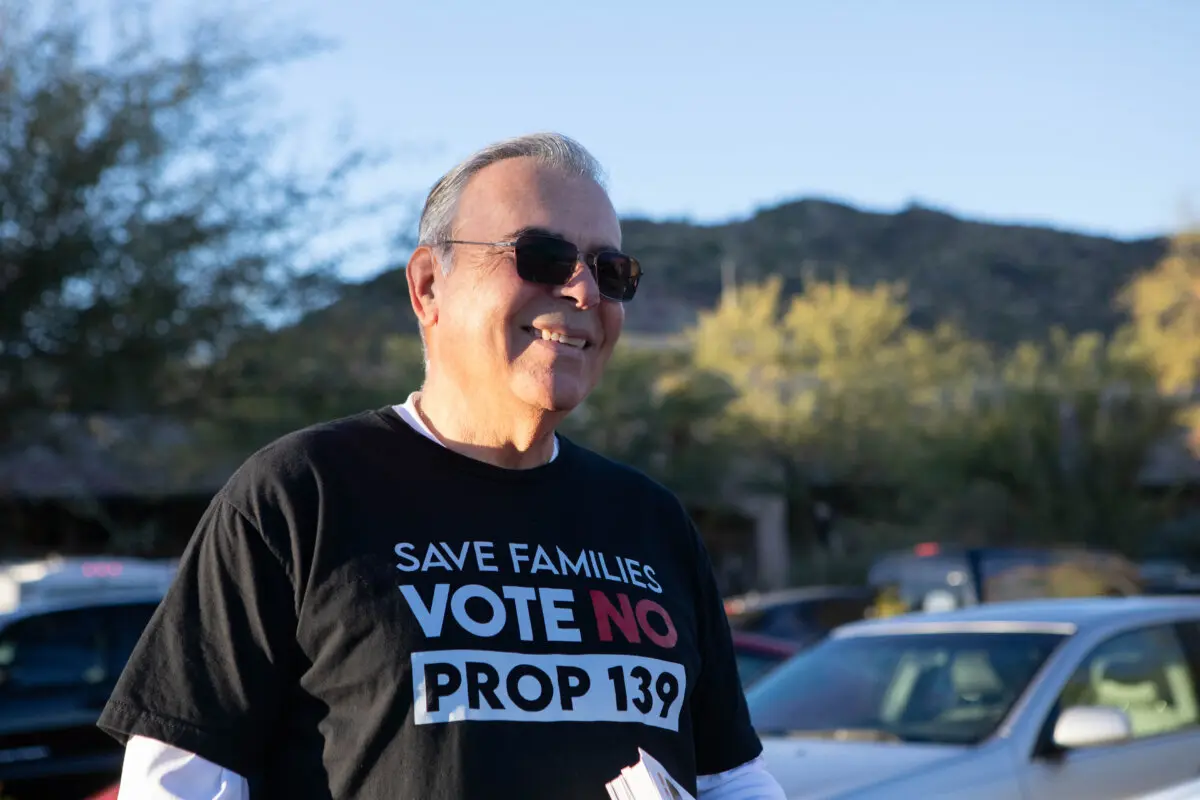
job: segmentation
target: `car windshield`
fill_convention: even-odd
[[[743,687],[748,687],[757,681],[784,660],[784,656],[776,656],[768,654],[743,650],[735,650],[735,660],[739,676]]]
[[[1035,632],[933,632],[833,638],[799,655],[768,674],[746,693],[754,726],[763,735],[815,736],[964,745],[981,742],[997,728],[1064,635]]]

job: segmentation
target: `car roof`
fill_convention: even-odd
[[[725,604],[737,606],[739,613],[787,603],[838,598],[868,599],[874,596],[874,590],[869,587],[846,585],[825,585],[823,586],[809,586],[769,591],[761,593],[755,592],[728,598]]]
[[[0,613],[0,628],[18,620],[55,612],[128,605],[157,604],[163,599],[164,593],[140,589],[131,589],[127,591],[110,591],[94,597],[83,597],[57,598],[45,600],[33,600],[5,613]]]
[[[1054,598],[990,603],[944,612],[917,612],[881,619],[874,619],[850,623],[834,631],[835,636],[850,636],[955,630],[970,631],[1054,631],[1068,634],[1094,628],[1102,628],[1127,621],[1190,618],[1200,620],[1200,599],[1176,596],[1135,596],[1121,597]]]
[[[785,639],[737,630],[731,631],[732,642],[735,650],[752,651],[759,653],[768,653],[774,655],[790,655],[800,649],[800,643]]]
[[[163,592],[174,579],[179,565],[173,560],[154,560],[137,558],[80,557],[51,556],[0,567],[0,612],[12,612],[32,603],[50,602],[55,599],[79,598],[85,602],[110,593],[123,597],[130,592]]]

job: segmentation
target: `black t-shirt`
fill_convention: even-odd
[[[144,633],[99,723],[120,741],[139,734],[182,748],[248,777],[254,798],[457,800],[510,797],[525,800],[607,799],[604,784],[637,760],[641,746],[694,793],[696,775],[723,772],[761,753],[738,680],[727,623],[707,555],[687,514],[673,495],[650,479],[561,438],[559,458],[532,470],[507,470],[469,459],[428,440],[386,408],[284,436],[249,459],[214,498],[181,561],[176,580]]]

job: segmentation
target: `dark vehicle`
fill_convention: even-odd
[[[724,605],[732,630],[787,640],[806,646],[819,641],[835,628],[846,623],[863,619],[875,600],[875,590],[865,587],[841,586],[816,586],[782,590],[759,594],[751,594],[728,599]]]
[[[1151,595],[1181,595],[1200,596],[1200,575],[1193,575],[1168,583],[1148,584],[1144,593]]]
[[[743,689],[748,687],[800,650],[801,646],[795,642],[739,631],[732,631],[732,639],[736,662]]]
[[[1139,570],[1145,594],[1172,595],[1185,595],[1200,594],[1200,572],[1193,571],[1190,565],[1182,561],[1171,559],[1152,559],[1142,563]]]
[[[870,571],[868,581],[879,595],[871,616],[888,616],[915,611],[944,611],[991,602],[1060,597],[1131,596],[1143,593],[1143,581],[1136,565],[1116,554],[1079,548],[959,547],[926,542],[909,551],[890,554],[877,561]]]
[[[162,593],[131,590],[126,594],[112,593],[98,599],[64,599],[30,603],[0,616],[0,798],[22,800],[29,798],[74,800],[111,785],[119,776],[123,752],[116,742],[96,726],[99,715],[142,632],[160,602]]]

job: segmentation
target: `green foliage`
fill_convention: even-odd
[[[1151,364],[1160,390],[1165,393],[1177,393],[1191,398],[1200,386],[1200,230],[1192,230],[1175,237],[1167,254],[1154,268],[1139,275],[1128,286],[1121,299],[1131,313],[1132,321],[1129,338],[1131,349]],[[1193,446],[1200,447],[1200,406],[1191,404],[1182,412],[1181,419],[1191,429]]]
[[[196,383],[180,380],[180,364],[211,364],[244,335],[333,298],[333,271],[341,254],[323,254],[313,245],[351,215],[368,211],[349,207],[344,198],[352,179],[370,163],[363,152],[337,142],[304,169],[285,169],[277,124],[260,113],[266,104],[258,78],[267,70],[317,52],[316,42],[273,30],[259,37],[254,26],[222,9],[186,28],[181,49],[163,41],[151,24],[149,8],[132,0],[112,0],[112,20],[93,19],[67,1],[43,4],[0,0],[0,334],[0,420],[10,423],[41,411],[138,413],[185,406]],[[109,33],[104,52],[91,46],[102,28]]]
[[[1181,234],[1173,240],[1170,251],[1155,268],[1139,275],[1131,282],[1123,297],[1131,312],[1136,340],[1157,371],[1161,389],[1167,392],[1191,391],[1200,378],[1200,231]]]
[[[903,287],[884,284],[862,290],[843,280],[810,283],[808,291],[785,302],[780,279],[770,279],[761,284],[742,286],[725,294],[715,310],[701,314],[691,336],[697,366],[725,377],[738,393],[730,413],[760,435],[759,446],[783,468],[790,484],[800,472],[822,481],[881,481],[890,477],[892,453],[905,448],[914,398],[938,396],[987,359],[987,350],[961,337],[952,326],[944,325],[929,333],[909,326]]]
[[[281,435],[320,422],[403,401],[409,393],[419,388],[423,377],[423,353],[418,336],[397,335],[381,339],[350,335],[340,337],[309,330],[292,330],[286,336],[260,337],[239,342],[228,357],[204,373],[203,413],[192,428],[194,434],[186,448],[181,448],[175,465],[186,475],[206,474],[220,464],[232,464]]]
[[[729,443],[722,428],[726,409],[733,396],[728,384],[717,376],[695,368],[683,352],[666,349],[643,349],[626,345],[619,345],[598,388],[568,419],[562,432],[588,446],[641,470],[677,491],[686,500],[711,500],[720,496],[728,466]]]
[[[1130,550],[1164,516],[1161,504],[1147,499],[1138,482],[1151,448],[1171,435],[1178,407],[1156,391],[1156,374],[1129,329],[1112,336],[1053,329],[1044,342],[1027,342],[999,353],[947,323],[924,329],[913,323],[904,286],[893,283],[864,288],[840,278],[810,281],[802,294],[788,296],[780,279],[739,286],[701,317],[675,347],[633,337],[619,347],[600,386],[566,422],[563,433],[667,483],[690,503],[728,505],[742,492],[768,490],[788,497],[793,531],[803,541],[809,534],[805,520],[815,493],[831,485],[891,488],[859,503],[860,519],[846,521],[843,529],[858,552],[927,540],[1084,542]],[[294,427],[401,398],[421,381],[421,351],[416,337],[385,336],[372,326],[355,327],[326,314],[324,324],[299,325],[281,334],[244,340],[207,374],[212,437],[222,447],[256,444]],[[822,575],[835,575],[837,564],[823,562],[814,566]]]
[[[391,206],[382,200],[356,205],[347,201],[356,179],[376,162],[340,133],[324,148],[308,146],[299,161],[284,149],[284,126],[271,116],[263,79],[271,70],[321,52],[321,42],[220,5],[195,5],[191,19],[171,28],[144,0],[107,0],[99,4],[0,0],[0,459],[0,498],[41,474],[44,483],[74,486],[71,512],[107,530],[116,546],[132,551],[150,548],[159,533],[138,523],[120,522],[104,502],[107,492],[165,493],[180,485],[209,487],[238,456],[289,426],[310,423],[380,392],[390,375],[348,384],[344,368],[368,349],[339,332],[293,344],[265,343],[268,330],[338,297],[337,267],[357,241],[342,227]],[[29,468],[40,450],[52,452],[56,470]]]
[[[1129,358],[1124,344],[1087,333],[1071,339],[1060,329],[1046,346],[1024,344],[998,363],[993,382],[976,393],[972,403],[955,408],[927,428],[922,467],[916,470],[906,500],[917,508],[930,509],[948,523],[960,526],[965,539],[996,541],[1069,541],[1123,548],[1131,547],[1163,510],[1145,496],[1138,482],[1152,447],[1170,437],[1175,427],[1176,405],[1156,393],[1149,371]]]
[[[895,486],[898,499],[870,512],[923,533],[923,538],[993,541],[1057,540],[1127,547],[1161,511],[1143,497],[1137,481],[1151,447],[1171,434],[1177,409],[1155,391],[1153,376],[1124,336],[1070,335],[1063,329],[1052,330],[1045,344],[1025,342],[1001,357],[946,323],[927,331],[912,326],[903,287],[892,283],[858,289],[845,280],[810,281],[805,293],[785,299],[781,280],[774,278],[726,293],[714,311],[702,313],[691,335],[696,366],[724,377],[737,393],[729,411],[756,440],[775,490],[785,492],[804,505],[815,487],[827,483]]]

